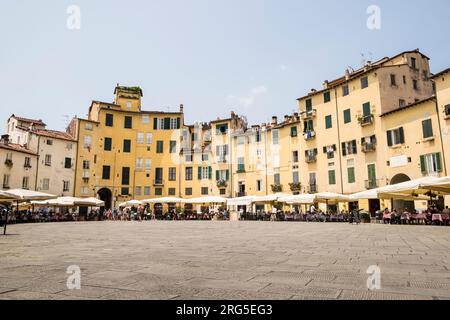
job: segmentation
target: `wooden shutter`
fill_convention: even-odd
[[[153,124],[153,129],[156,130],[157,130],[158,124],[158,118],[154,118],[153,121],[154,119]]]
[[[219,170],[216,170],[216,181],[220,180],[219,179]]]
[[[201,180],[202,178],[202,167],[199,166],[198,169],[198,180]]]
[[[401,144],[405,143],[404,130],[403,126],[402,128],[401,126],[398,130],[399,130],[400,141],[400,145]]]
[[[421,171],[422,173],[426,173],[427,171],[425,157],[426,156],[422,155],[420,157],[420,161]]]
[[[370,116],[371,114],[371,109],[370,102],[366,103],[364,103],[363,106],[363,116]]]
[[[212,178],[212,168],[210,165],[208,168],[208,179],[211,180]]]
[[[180,129],[181,125],[181,119],[179,116],[177,119],[177,129]]]
[[[442,172],[442,160],[441,153],[436,153],[436,157],[437,169],[438,172]]]
[[[393,146],[392,136],[392,132],[393,131],[389,130],[387,132],[387,142],[389,147]]]
[[[352,150],[353,154],[357,154],[357,145],[356,140],[353,140],[352,143]]]
[[[169,130],[170,128],[170,118],[164,118],[164,128],[165,130]]]
[[[226,179],[228,182],[229,178],[229,170],[226,170]]]
[[[346,144],[344,141],[342,144],[342,152],[343,156],[346,156],[347,155]]]

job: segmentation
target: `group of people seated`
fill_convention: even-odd
[[[387,208],[382,211],[377,211],[376,215],[376,219],[386,224],[428,224],[426,225],[436,224],[437,220],[433,219],[433,215],[440,215],[439,223],[449,224],[450,208],[447,206],[441,213],[436,206],[432,205],[425,210],[421,211],[408,209],[400,210],[394,209],[391,211]]]

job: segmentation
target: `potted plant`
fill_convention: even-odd
[[[299,183],[292,183],[288,184],[290,185],[290,190],[294,192],[299,191],[301,191],[301,183],[297,182]]]
[[[361,212],[360,217],[362,223],[370,223],[371,221],[371,217],[369,213],[367,212]]]
[[[13,165],[13,163],[11,159],[6,159],[5,161],[5,165],[9,168],[11,168]]]
[[[282,192],[282,185],[278,184],[275,184],[271,185],[271,187],[272,191],[276,193],[281,192]]]

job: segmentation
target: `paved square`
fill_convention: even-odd
[[[8,227],[9,236],[0,236],[0,299],[450,299],[450,227],[413,226],[367,225],[352,226],[347,224],[321,223],[221,222],[152,222],[104,222],[13,225]],[[69,290],[66,285],[67,277],[66,270],[71,264],[81,267],[81,290]],[[381,270],[381,290],[371,291],[367,289],[367,267],[377,264]]]

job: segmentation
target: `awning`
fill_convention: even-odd
[[[142,200],[142,203],[159,203],[163,204],[178,203],[183,203],[187,200],[176,197],[165,197],[163,198],[157,198]]]
[[[57,196],[50,194],[34,191],[22,189],[13,189],[11,190],[5,191],[3,192],[7,194],[16,197],[16,199],[23,200],[31,201],[32,200],[42,200],[53,199],[57,198]]]
[[[212,196],[208,196],[210,197],[202,197],[189,199],[185,200],[185,203],[198,204],[207,204],[222,203],[226,203],[227,201],[227,199],[222,197]]]

